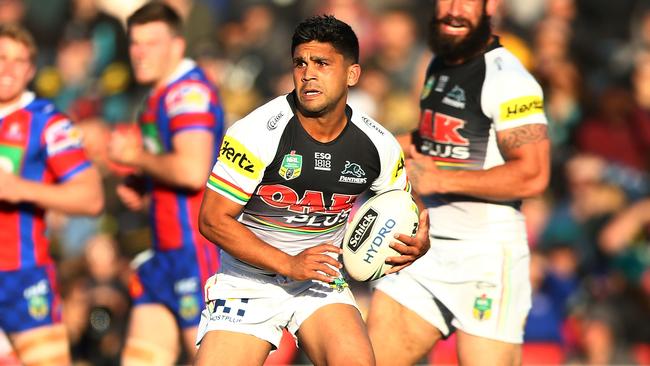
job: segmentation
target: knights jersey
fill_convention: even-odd
[[[192,60],[184,59],[165,86],[152,91],[146,100],[143,112],[138,116],[144,145],[150,153],[159,154],[170,152],[173,147],[172,142],[175,135],[190,130],[204,130],[213,134],[216,144],[222,139],[224,118],[223,111],[215,88]],[[195,191],[185,190],[163,184],[154,180],[150,180],[146,189],[151,195],[150,218],[152,228],[154,249],[163,251],[182,248],[194,248],[199,244],[208,243],[198,231],[198,216],[203,190]]]
[[[497,37],[485,53],[458,65],[445,65],[442,59],[434,58],[428,68],[421,97],[421,112],[419,128],[414,134],[414,141],[420,152],[432,157],[439,169],[460,170],[484,170],[505,163],[497,145],[496,132],[529,124],[547,124],[544,113],[542,89],[514,55],[501,46]],[[429,209],[432,235],[444,238],[461,239],[484,239],[487,234],[507,238],[520,238],[525,235],[523,217],[519,211],[520,202],[492,202],[479,198],[460,195],[440,194],[422,197]]]
[[[255,110],[229,128],[223,140],[218,158],[207,184],[209,188],[235,202],[244,206],[238,220],[262,240],[293,256],[310,247],[327,242],[341,245],[348,216],[358,195],[367,190],[377,193],[393,189],[409,190],[402,151],[395,138],[379,124],[367,116],[346,106],[347,124],[339,136],[331,142],[323,143],[315,140],[305,131],[295,114],[294,93],[278,97]],[[255,269],[224,254],[221,260]]]
[[[57,111],[51,102],[36,98],[32,92],[25,92],[15,106],[0,110],[0,170],[19,176],[23,179],[49,184],[65,182],[91,165],[83,150],[80,132],[66,116]],[[48,251],[48,240],[46,236],[43,209],[29,203],[12,204],[0,199],[0,271],[10,271],[35,267],[53,263]]]

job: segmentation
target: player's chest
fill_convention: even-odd
[[[287,136],[281,140],[276,153],[272,161],[267,167],[261,183],[262,186],[284,187],[299,192],[323,192],[326,196],[334,192],[355,195],[364,191],[379,175],[379,159],[374,146],[370,146],[365,140],[349,135],[344,136],[332,143],[322,144],[300,135]]]
[[[442,129],[464,129],[475,133],[486,128],[485,123],[490,123],[482,108],[482,90],[485,77],[484,67],[473,66],[475,67],[460,68],[448,70],[441,70],[428,74],[421,96],[421,102],[422,118],[430,119],[432,123]]]

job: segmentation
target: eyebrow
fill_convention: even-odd
[[[330,58],[323,56],[313,56],[309,57],[309,60],[314,61],[331,61],[331,58]],[[305,59],[305,58],[301,56],[298,56],[293,59],[295,61],[293,62],[300,61],[304,61]]]

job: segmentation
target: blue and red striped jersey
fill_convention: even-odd
[[[149,152],[157,154],[169,152],[173,149],[172,140],[176,134],[189,130],[204,130],[213,134],[215,143],[213,162],[216,158],[217,148],[222,138],[224,126],[224,115],[216,89],[192,60],[186,59],[180,65],[169,83],[151,92],[146,101],[143,112],[138,117],[145,147]],[[198,231],[198,214],[204,190],[191,191],[169,186],[151,179],[147,189],[151,196],[150,219],[152,227],[154,249],[164,251],[183,247],[190,248],[209,243]],[[206,176],[211,168],[206,167]]]
[[[32,92],[25,92],[18,103],[14,106],[0,110],[0,169],[19,176],[24,179],[45,183],[64,182],[91,165],[82,148],[80,132],[67,117],[58,111],[50,101],[36,98]],[[0,271],[10,271],[48,264],[52,262],[48,249],[48,242],[44,220],[44,209],[29,203],[13,204],[0,200]]]

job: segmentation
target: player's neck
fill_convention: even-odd
[[[297,118],[307,133],[314,139],[322,143],[327,143],[333,141],[340,135],[347,125],[348,118],[345,112],[345,103],[341,106],[338,106],[333,110],[321,116],[305,116],[298,108],[297,113]]]
[[[169,66],[164,74],[164,76],[154,83],[153,88],[155,90],[166,87],[175,78],[178,70],[184,58],[180,58],[182,59],[175,60],[169,64]]]
[[[22,91],[20,94],[15,97],[8,100],[4,100],[0,101],[0,118],[12,112],[20,107],[21,101],[25,92],[26,91]]]

